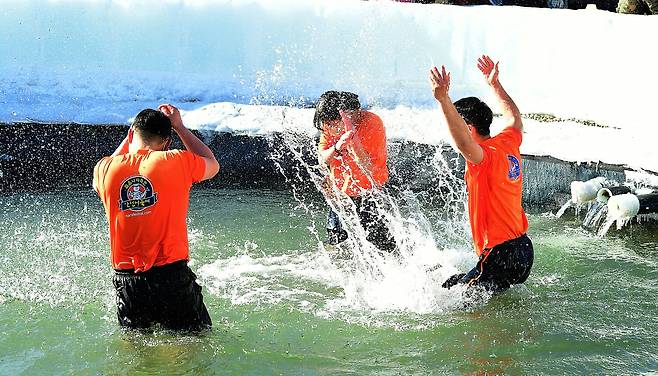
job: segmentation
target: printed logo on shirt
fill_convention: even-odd
[[[126,179],[122,184],[120,190],[120,195],[119,206],[122,211],[129,210],[134,212],[141,211],[153,205],[157,202],[157,193],[154,193],[152,184],[149,180],[141,176],[136,176]]]
[[[514,181],[518,180],[521,174],[521,168],[519,160],[514,156],[512,155],[508,155],[507,157],[509,162],[509,166],[508,175],[509,180]]]

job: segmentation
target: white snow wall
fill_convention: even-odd
[[[395,3],[391,2],[285,0],[141,1],[8,0],[0,2],[0,121],[38,120],[123,123],[141,109],[167,100],[189,110],[213,102],[297,104],[314,100],[323,90],[335,89],[357,91],[367,104],[390,107],[401,104],[419,108],[433,105],[426,75],[431,64],[444,65],[452,72],[452,98],[475,94],[486,98],[487,90],[475,64],[479,54],[486,53],[501,61],[501,79],[523,112],[541,112],[592,120],[617,127],[638,129],[656,121],[654,113],[658,83],[658,17],[622,15],[601,11],[578,11],[486,6],[468,7]]]

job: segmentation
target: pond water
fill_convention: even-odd
[[[469,245],[465,217],[449,218],[431,203],[417,204],[403,192],[396,193],[401,227],[397,230],[405,243],[402,256],[340,257],[323,246],[325,203],[319,198],[296,198],[289,191],[225,190],[193,190],[190,211],[191,266],[204,288],[204,298],[214,322],[214,330],[201,336],[179,335],[159,330],[150,333],[124,332],[118,327],[112,290],[107,227],[101,204],[93,192],[23,193],[0,197],[0,374],[223,374],[346,375],[381,374],[638,374],[658,370],[658,286],[658,239],[655,228],[637,225],[599,237],[579,227],[579,221],[539,212],[529,214],[529,235],[535,244],[535,264],[528,282],[495,297],[439,288],[443,278],[458,270],[464,271],[476,261]]]

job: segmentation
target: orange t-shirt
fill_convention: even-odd
[[[469,216],[476,254],[479,256],[485,248],[491,248],[508,240],[514,239],[526,233],[528,228],[528,222],[522,206],[522,181],[521,158],[519,148],[522,141],[522,132],[512,127],[508,127],[499,134],[481,143],[484,154],[483,160],[478,165],[468,162],[465,177],[468,193],[468,204]]]
[[[133,269],[137,272],[143,272],[154,266],[162,266],[176,261],[189,259],[189,252],[186,222],[189,203],[189,193],[192,183],[201,180],[205,171],[205,161],[200,157],[188,151],[177,150],[165,151],[140,150],[135,153],[103,158],[96,164],[94,171],[93,186],[103,203],[109,224],[111,256],[111,264],[114,269]]]
[[[376,115],[367,111],[361,111],[359,120],[355,122],[356,134],[360,141],[365,152],[370,157],[371,167],[369,172],[362,168],[362,162],[358,161],[355,155],[345,147],[340,155],[336,154],[329,164],[332,180],[340,190],[352,197],[360,196],[363,191],[381,187],[387,182],[389,175],[387,165],[387,152],[385,128],[381,119]],[[325,150],[335,144],[342,135],[323,131],[319,143],[319,150]]]

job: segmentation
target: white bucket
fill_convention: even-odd
[[[637,215],[640,208],[640,203],[638,198],[635,194],[628,193],[627,194],[617,195],[611,197],[608,201],[608,207],[609,215],[613,218],[631,218]]]
[[[600,189],[602,189],[605,178],[599,177],[584,182],[578,181],[573,181],[571,184],[571,192],[572,202],[578,204],[585,203],[596,199],[598,193]]]

